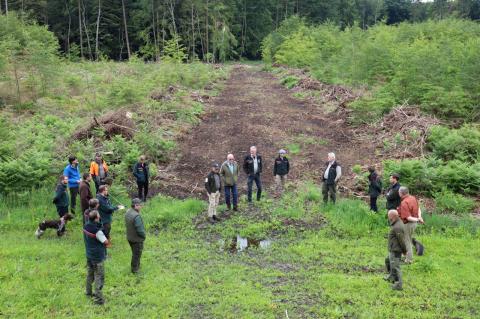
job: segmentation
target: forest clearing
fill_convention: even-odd
[[[164,1],[122,1],[118,8],[106,2],[79,1],[80,33],[62,34],[59,23],[49,24],[13,0],[2,2],[0,20],[0,229],[0,318],[82,318],[96,316],[111,318],[411,318],[479,318],[480,270],[480,64],[480,28],[472,8],[467,18],[464,1],[453,1],[444,9],[453,15],[438,19],[439,1],[429,4],[411,3],[409,20],[393,21],[390,1],[380,1],[383,9],[374,9],[374,1],[365,1],[365,11],[356,11],[351,25],[341,6],[333,8],[320,22],[307,14],[310,3],[286,4],[275,12],[275,1],[256,6],[257,14],[268,12],[278,19],[270,29],[244,21],[238,34],[236,18],[228,19],[232,4],[211,0],[205,3]],[[426,251],[414,250],[413,262],[402,259],[403,290],[397,291],[386,279],[385,258],[390,251],[392,221],[387,213],[392,176],[418,200],[420,218],[414,234]],[[99,153],[106,164],[99,166],[109,190],[106,197],[115,209],[112,223],[82,217],[81,200],[72,207],[72,186],[67,175],[65,193],[73,219],[65,224],[55,198],[66,172],[78,160],[79,172],[96,182],[87,184],[95,199],[104,195],[92,167]],[[216,167],[228,165],[227,154],[233,154],[241,169],[238,178],[238,207],[226,201],[223,175],[216,218],[212,220],[209,177]],[[102,305],[84,289],[90,260],[87,225],[99,224],[106,240],[92,235],[106,253],[101,263],[104,274]],[[138,205],[145,235],[140,269],[134,270],[128,222],[120,205],[126,206],[127,213],[137,209],[135,197],[146,200]],[[261,176],[263,191],[258,201],[249,201],[247,184],[252,182],[247,163],[249,155],[255,160],[255,174]],[[335,183],[336,201],[323,201],[330,168],[337,159],[342,171]],[[277,166],[280,150],[285,151],[290,166],[283,192],[278,194]],[[142,198],[137,170],[144,156],[148,164],[148,196]],[[371,168],[378,174],[378,212],[371,206]],[[109,26],[120,24],[122,47],[110,41]],[[38,234],[39,223],[60,218],[61,225]],[[152,33],[140,31],[142,13],[153,19]],[[220,27],[230,21],[228,45],[220,41]],[[76,1],[65,1],[66,17],[76,11]],[[255,145],[264,163],[259,174],[257,157],[250,148]],[[54,22],[58,12],[47,6],[42,9]],[[433,16],[418,21],[420,8]],[[241,1],[234,10],[254,10]],[[263,37],[260,41],[251,31],[256,27]],[[156,15],[164,11],[167,22]],[[93,41],[95,27],[100,35]],[[159,34],[168,35],[162,43]]]

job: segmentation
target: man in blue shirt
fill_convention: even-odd
[[[72,214],[75,214],[76,202],[77,195],[79,194],[79,185],[81,181],[80,174],[78,159],[74,156],[70,156],[68,160],[70,164],[65,167],[63,175],[68,178],[68,186],[70,193],[70,209]]]

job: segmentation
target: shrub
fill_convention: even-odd
[[[297,77],[293,76],[287,76],[281,80],[281,83],[289,89],[291,89],[295,87],[298,84],[299,80]]]
[[[383,176],[384,180],[384,185],[389,185],[389,178],[391,174],[396,173],[400,175],[400,183],[403,185],[408,187],[412,193],[429,194],[433,188],[433,181],[432,181],[434,172],[433,168],[437,162],[424,159],[412,159],[410,160],[397,161],[395,160],[388,160],[384,161],[384,172]]]
[[[436,211],[438,213],[452,213],[456,215],[470,214],[475,206],[475,202],[471,199],[465,197],[461,195],[453,193],[452,191],[445,189],[441,191],[433,194],[434,199],[435,197]]]
[[[446,161],[456,159],[464,161],[473,162],[477,161],[480,157],[480,129],[478,126],[470,125],[465,125],[458,129],[450,129],[445,126],[435,126],[430,129],[427,147],[431,150],[433,154]]]

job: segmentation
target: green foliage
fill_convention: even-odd
[[[294,76],[289,76],[291,75],[287,76],[281,80],[281,83],[289,89],[291,89],[297,85],[300,79]]]
[[[434,187],[433,183],[434,175],[434,168],[437,164],[437,162],[420,159],[414,159],[410,160],[397,161],[393,160],[387,160],[383,162],[384,168],[384,172],[383,176],[384,180],[383,185],[389,185],[389,178],[392,173],[396,173],[400,175],[400,183],[403,185],[408,187],[413,194],[429,194]]]
[[[442,191],[432,194],[435,199],[436,208],[436,212],[441,213],[451,213],[457,215],[464,215],[468,214],[472,211],[475,206],[475,202],[473,200],[452,192],[444,188]]]
[[[465,125],[458,129],[451,129],[445,126],[435,126],[430,129],[427,146],[432,152],[436,156],[446,161],[456,159],[463,161],[472,162],[478,161],[480,157],[480,129],[478,126],[470,125]]]
[[[416,24],[403,23],[397,26],[376,25],[365,31],[353,26],[342,31],[328,23],[314,27],[305,26],[302,22],[292,23],[294,29],[288,28],[284,35],[274,31],[264,42],[263,46],[265,62],[276,62],[298,67],[308,67],[314,76],[325,82],[371,87],[374,93],[356,101],[352,106],[361,121],[375,120],[396,105],[407,101],[411,104],[417,104],[425,111],[444,118],[457,118],[467,122],[479,117],[480,94],[478,63],[480,56],[480,26],[473,22],[460,20],[449,19],[440,21],[432,21]]]
[[[57,55],[58,43],[53,33],[49,32],[46,27],[42,27],[32,22],[26,22],[13,13],[8,15],[0,15],[0,86],[5,80],[12,89],[3,96],[4,93],[0,91],[0,98],[8,98],[12,99],[15,96],[17,103],[21,104],[23,96],[27,92],[36,96],[40,94],[44,95],[47,91],[55,82],[58,71],[56,65],[59,61]]]
[[[148,229],[162,228],[170,226],[175,223],[183,226],[191,221],[191,219],[205,209],[205,203],[194,199],[188,199],[183,201],[179,201],[172,198],[164,197],[155,197],[146,204],[143,209],[144,220]]]
[[[167,161],[170,157],[170,152],[175,148],[176,144],[175,142],[167,139],[161,131],[157,131],[153,132],[141,132],[135,135],[135,140],[142,150],[157,161]]]
[[[185,61],[187,57],[186,50],[182,43],[181,44],[181,39],[178,35],[174,35],[171,39],[167,41],[163,49],[163,59],[168,62],[180,63]]]

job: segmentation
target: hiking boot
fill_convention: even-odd
[[[388,282],[394,283],[394,279],[391,275],[387,275],[383,277],[384,280]]]
[[[212,219],[215,221],[220,221],[220,219],[215,215],[213,215]]]
[[[238,211],[238,206],[234,206],[233,210],[236,211]]]
[[[105,301],[103,298],[95,298],[94,301],[95,304],[98,305],[104,305]]]
[[[213,217],[209,217],[208,219],[208,223],[209,221],[212,225],[213,224],[216,222],[214,218]]]
[[[401,283],[397,281],[398,282],[396,282],[391,286],[392,290],[403,290],[402,285],[402,283]]]
[[[90,298],[94,296],[92,292],[85,292],[85,296]]]
[[[232,205],[227,205],[227,210],[230,211],[232,207],[230,206]]]

